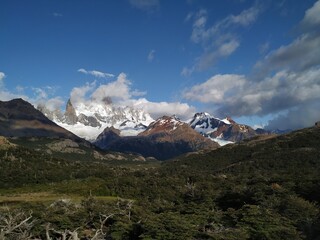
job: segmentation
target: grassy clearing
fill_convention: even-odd
[[[75,203],[79,203],[87,197],[76,195],[63,194],[59,194],[48,192],[35,192],[33,193],[24,193],[16,194],[4,195],[0,196],[0,204],[28,202],[50,203],[54,202],[55,201],[63,199],[67,199]],[[112,201],[117,200],[117,197],[111,196],[96,196],[95,199],[105,201]]]

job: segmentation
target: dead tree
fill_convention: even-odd
[[[129,221],[131,221],[131,210],[133,206],[134,201],[133,200],[129,200],[118,198],[117,205],[118,210],[120,215],[124,215],[128,217]]]
[[[187,190],[187,195],[193,198],[195,196],[195,192],[196,186],[194,182],[192,182],[189,178],[185,186]]]
[[[73,231],[71,231],[67,229],[63,230],[64,231],[59,231],[52,228],[50,228],[50,224],[49,222],[46,226],[46,240],[52,240],[54,239],[50,237],[50,232],[52,232],[56,235],[59,235],[61,240],[80,240],[80,238],[78,236],[78,228]]]
[[[1,213],[0,218],[0,238],[1,240],[9,238],[10,239],[23,239],[27,240],[32,238],[31,230],[34,225],[35,220],[34,222],[32,219],[32,212],[31,212],[27,215],[26,213],[21,211],[15,212],[10,211],[8,207],[4,213]]]

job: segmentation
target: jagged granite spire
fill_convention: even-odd
[[[76,116],[76,112],[72,104],[70,99],[69,99],[66,106],[66,110],[64,116],[65,114],[65,120],[67,124],[73,124],[77,123],[78,119],[77,114]]]

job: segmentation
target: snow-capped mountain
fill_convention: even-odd
[[[51,111],[43,106],[38,106],[38,109],[43,112],[46,116],[60,126],[89,141],[94,141],[103,130],[108,127],[113,127],[120,130],[120,136],[135,136],[146,129],[149,124],[154,121],[149,114],[140,109],[136,109],[127,106],[123,107],[115,107],[110,100],[100,103],[89,101],[86,103],[80,103],[74,106],[69,99],[67,104],[65,113],[63,114],[58,111]]]
[[[119,131],[114,128],[106,128],[98,137],[94,144],[102,149],[115,151],[139,153],[145,157],[154,157],[160,160],[168,159],[188,152],[192,152],[204,149],[214,149],[220,146],[216,143],[203,136],[193,129],[186,123],[174,116],[171,117],[167,116],[163,116],[150,124],[146,130],[142,132],[137,136],[129,137],[119,137]]]
[[[213,117],[208,113],[203,112],[201,113],[196,113],[193,118],[187,121],[187,122],[191,127],[204,136],[208,137],[212,140],[218,142],[221,146],[229,143],[238,142],[244,139],[253,137],[259,134],[249,126],[240,124],[238,124],[230,118],[221,119]]]
[[[153,134],[162,133],[171,133],[184,126],[189,128],[188,124],[183,122],[178,118],[175,116],[170,117],[168,116],[164,116],[157,119],[157,120],[151,123],[145,131],[139,134],[139,135],[143,135],[145,136]]]
[[[110,98],[106,98],[101,102],[88,101],[84,103],[78,103],[73,105],[70,99],[67,103],[65,113],[58,110],[52,111],[48,110],[45,106],[38,106],[38,109],[43,113],[51,120],[62,127],[81,137],[93,142],[107,128],[113,128],[119,130],[120,136],[145,136],[152,135],[156,133],[164,133],[165,138],[175,138],[184,131],[175,131],[178,129],[187,129],[184,125],[192,128],[197,132],[222,146],[229,143],[238,142],[244,139],[252,137],[264,133],[257,131],[246,125],[238,124],[230,118],[221,119],[216,118],[205,112],[195,114],[192,118],[185,122],[183,122],[175,116],[171,117],[164,116],[155,121],[149,114],[140,109],[136,109],[132,107],[122,106],[121,107],[113,105]]]
[[[175,116],[164,116],[151,123],[145,131],[141,132],[138,136],[151,136],[159,141],[174,142],[179,142],[183,141],[188,143],[193,149],[197,149],[212,148],[218,146],[217,144],[211,141],[204,136],[203,136],[196,131],[188,124],[182,121],[174,115]]]

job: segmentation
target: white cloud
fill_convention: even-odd
[[[228,98],[232,96],[229,96],[242,89],[246,81],[243,75],[237,75],[227,74],[225,75],[216,75],[212,77],[205,82],[194,86],[190,89],[185,91],[183,94],[184,98],[190,100],[199,101],[205,103],[216,103],[214,104],[226,102]]]
[[[257,77],[260,78],[261,76],[280,69],[284,69],[292,71],[303,71],[311,68],[320,64],[320,26],[319,28],[320,20],[320,1],[317,1],[311,8],[307,10],[303,19],[300,23],[301,34],[291,43],[287,45],[282,46],[276,50],[272,51],[262,60],[257,63],[255,67],[256,72],[259,73]]]
[[[5,87],[4,79],[7,77],[5,73],[4,72],[0,72],[0,100],[3,101],[8,101],[15,98],[22,98],[26,100],[28,99],[28,97],[21,93],[14,93],[10,91],[8,91]]]
[[[189,68],[185,67],[184,66],[181,72],[181,75],[186,77],[191,75],[194,71],[194,67]]]
[[[184,98],[205,103],[213,104],[217,109],[218,115],[228,115],[237,117],[241,116],[260,115],[265,115],[279,112],[293,107],[297,105],[320,99],[319,91],[320,93],[320,67],[299,73],[283,71],[278,72],[271,77],[267,77],[258,83],[250,80],[241,75],[215,75],[205,82],[194,86],[190,89],[184,92]]]
[[[239,46],[240,44],[237,40],[233,39],[232,39],[229,41],[224,43],[219,47],[218,51],[220,56],[228,56],[232,54]]]
[[[0,72],[0,81],[2,81],[6,76],[4,72]]]
[[[91,75],[98,78],[107,78],[114,77],[114,74],[108,73],[103,72],[95,70],[88,71],[82,68],[78,69],[78,72],[89,75]]]
[[[151,12],[155,10],[159,9],[160,5],[159,0],[129,0],[130,4],[134,7],[141,10],[149,12]]]
[[[300,23],[300,34],[290,43],[272,51],[256,64],[254,72],[247,77],[240,75],[215,75],[208,80],[201,84],[198,84],[185,91],[183,95],[187,99],[206,103],[210,105],[211,109],[215,109],[217,115],[224,116],[228,115],[233,117],[250,116],[263,116],[272,115],[277,117],[269,122],[268,128],[297,128],[310,126],[320,117],[318,113],[320,98],[320,31],[318,19],[320,15],[320,1],[317,1],[311,8],[307,10],[303,19]],[[263,51],[267,51],[269,45],[265,43]],[[247,23],[251,22],[254,18],[248,16]],[[243,21],[238,19],[239,24],[246,25]],[[201,35],[204,40],[206,35]]]
[[[125,73],[121,73],[117,78],[117,80],[104,85],[100,85],[92,94],[91,96],[94,100],[98,101],[102,101],[105,97],[111,97],[114,102],[122,101],[125,100],[129,99],[132,95],[130,87],[131,83],[131,81],[127,79],[127,77]]]
[[[61,13],[55,12],[53,14],[54,17],[62,17],[63,15]]]
[[[195,108],[191,106],[186,103],[176,102],[151,102],[144,98],[140,98],[142,99],[133,100],[129,100],[128,105],[145,110],[147,112],[155,119],[165,115],[169,115],[170,116],[175,114],[176,115],[180,118],[184,120],[188,119],[191,116],[196,112]]]
[[[256,21],[257,18],[259,13],[260,13],[261,9],[256,6],[254,6],[250,8],[243,11],[238,15],[230,15],[230,16],[226,18],[225,22],[227,22],[224,24],[238,24],[242,26],[247,26],[251,24]]]
[[[74,105],[82,103],[87,103],[88,101],[99,102],[103,102],[106,97],[110,98],[115,106],[131,106],[137,108],[142,109],[151,114],[152,118],[157,118],[164,115],[171,115],[175,114],[182,118],[186,118],[195,112],[195,108],[185,103],[175,102],[151,102],[144,98],[140,98],[147,93],[135,89],[131,89],[132,84],[125,73],[121,73],[115,81],[97,86],[95,82],[89,84],[88,82],[85,86],[73,88],[71,92],[71,100]]]
[[[199,10],[196,14],[189,13],[186,19],[188,21],[193,18],[194,19],[191,37],[191,41],[202,46],[203,52],[200,56],[196,58],[194,66],[190,67],[184,67],[180,75],[190,75],[194,70],[199,71],[205,70],[213,66],[219,59],[228,57],[229,56],[236,51],[240,44],[239,38],[235,31],[236,27],[246,27],[254,23],[262,9],[262,7],[256,4],[250,8],[244,10],[237,15],[230,15],[219,21],[210,27],[207,27],[208,16],[208,12],[204,9]]]
[[[52,110],[61,109],[61,108],[64,104],[64,102],[61,97],[52,97],[53,93],[54,95],[57,88],[58,87],[45,86],[47,87],[41,88],[37,88],[33,87],[29,88],[33,91],[33,96],[28,96],[23,92],[29,87],[17,86],[16,87],[16,92],[12,92],[8,90],[5,87],[3,83],[2,87],[0,84],[0,100],[3,101],[8,101],[17,98],[21,98],[29,102],[35,106],[36,107],[40,104],[45,105],[48,109]]]
[[[73,104],[84,103],[87,99],[87,95],[95,89],[96,85],[96,81],[95,81],[91,83],[86,83],[86,85],[79,87],[75,87],[71,90],[70,97],[71,101]]]
[[[320,20],[320,1],[318,1],[314,3],[314,4],[311,8],[306,11],[304,18],[302,21],[302,25],[305,27],[312,26],[318,26],[319,28]]]
[[[37,106],[42,105],[44,106],[51,111],[59,110],[63,107],[65,106],[65,102],[60,96],[56,96],[58,97],[55,97],[47,99],[40,99],[35,101],[31,99],[30,101],[33,105]]]
[[[131,96],[136,97],[143,96],[147,94],[147,92],[145,91],[140,91],[136,89],[132,91],[131,92]]]
[[[216,109],[217,116],[231,116],[235,117],[256,115],[263,116],[270,114],[276,114],[300,105],[299,109],[309,108],[310,103],[320,101],[320,67],[300,72],[295,72],[281,71],[276,73],[271,77],[265,77],[261,82],[252,81],[241,75],[216,75],[205,82],[194,86],[190,89],[184,92],[184,98],[195,101],[211,104],[213,109]],[[302,123],[312,123],[316,117],[310,118],[312,116],[319,116],[316,114],[306,114],[306,120]],[[275,126],[275,123],[279,123],[286,118],[284,116],[269,124],[271,126]],[[290,119],[292,128],[299,125],[298,120]],[[311,108],[317,112],[316,108]]]
[[[239,15],[230,15],[223,19],[215,23],[213,26],[206,28],[207,18],[208,20],[208,14],[206,10],[202,9],[196,14],[194,16],[193,30],[192,31],[191,40],[196,43],[205,43],[208,41],[214,40],[217,36],[222,35],[230,35],[232,31],[229,27],[246,27],[255,22],[259,14],[262,10],[261,6],[255,5],[248,9],[243,10]],[[191,17],[189,13],[189,20],[192,16]]]
[[[48,94],[46,90],[41,88],[32,88],[33,91],[36,98],[37,99],[46,99],[48,98]]]
[[[304,34],[296,39],[290,44],[285,46],[282,46],[268,54],[263,60],[258,62],[255,67],[255,71],[260,74],[258,76],[267,74],[267,73],[275,70],[284,69],[296,71],[302,71],[316,65],[320,63],[320,35],[316,36],[307,34]]]
[[[0,100],[3,101],[7,101],[17,98],[21,98],[27,100],[29,99],[26,95],[13,93],[5,89],[0,89]]]
[[[147,58],[149,62],[152,62],[154,60],[155,54],[155,50],[154,49],[150,51]]]

